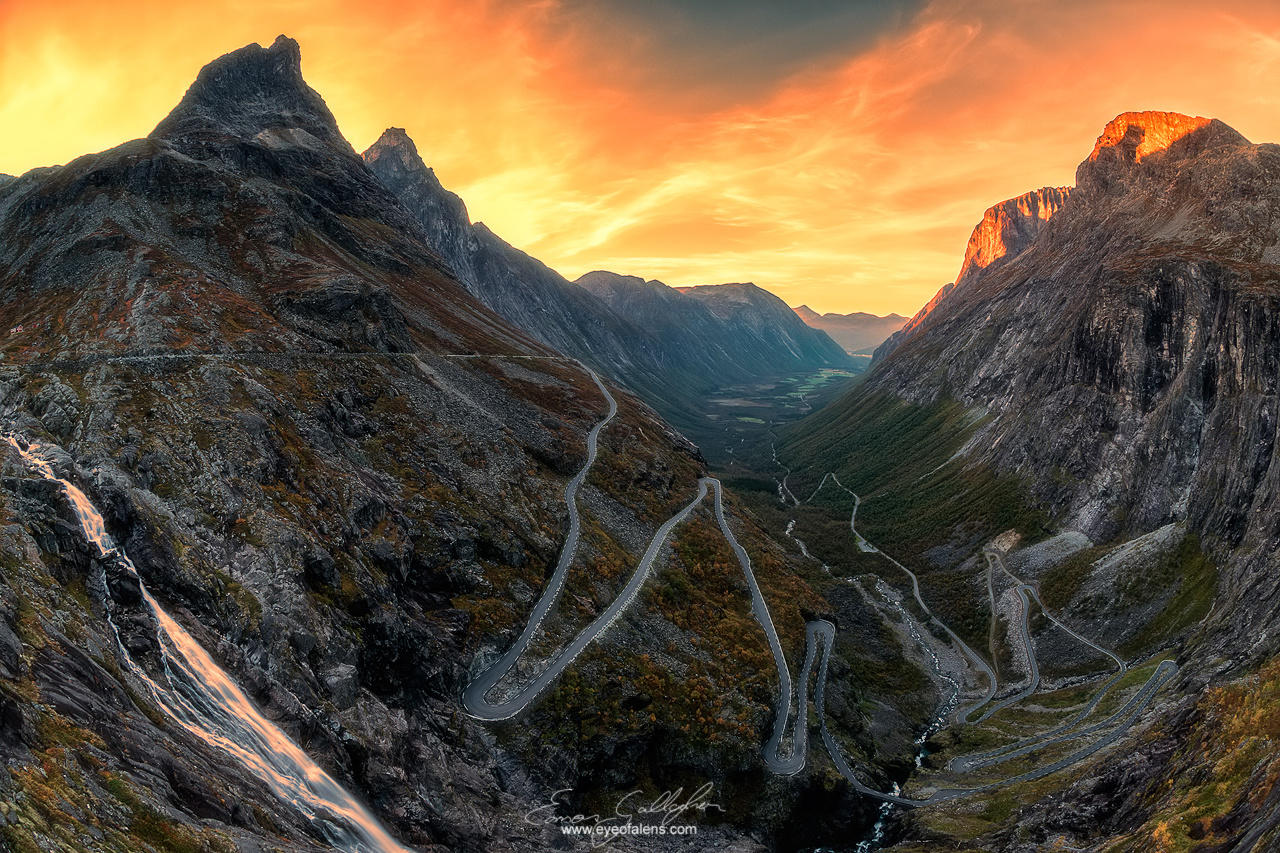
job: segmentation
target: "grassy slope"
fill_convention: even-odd
[[[1018,480],[952,458],[981,423],[980,417],[952,400],[921,407],[861,386],[839,403],[815,414],[784,433],[779,457],[796,470],[792,487],[797,493],[815,486],[825,471],[836,471],[844,485],[861,495],[865,503],[859,513],[859,529],[872,541],[901,560],[928,568],[919,559],[928,548],[962,539],[968,543],[1013,527],[1032,539],[1045,533],[1047,518],[1029,505]]]
[[[953,457],[981,424],[981,413],[970,412],[957,402],[945,401],[926,406],[911,404],[861,385],[843,399],[784,432],[778,456],[795,470],[789,485],[803,501],[828,471],[835,471],[843,484],[863,497],[857,520],[858,529],[867,539],[921,575],[923,593],[941,617],[972,642],[984,642],[987,623],[973,594],[972,571],[955,569],[958,564],[978,551],[984,542],[1005,530],[1018,529],[1026,541],[1040,538],[1048,532],[1048,518],[1030,503],[1019,480]],[[833,565],[850,561],[848,522],[852,499],[829,485],[815,499],[797,528],[815,554]],[[866,565],[865,558],[849,568],[875,571],[900,584],[906,579],[890,565]]]

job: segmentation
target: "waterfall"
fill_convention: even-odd
[[[873,826],[869,837],[859,842],[855,849],[855,853],[873,853],[878,850],[884,839],[888,818],[894,807],[894,803],[885,801],[880,804],[877,814],[877,819]],[[893,795],[898,795],[902,792],[898,783],[894,782],[892,786]]]
[[[12,435],[5,437],[27,465],[45,479],[57,482],[69,501],[87,540],[98,549],[99,558],[115,560],[138,579],[143,599],[156,621],[166,685],[154,679],[117,643],[129,674],[145,685],[153,700],[171,721],[201,741],[230,756],[264,782],[281,799],[309,820],[334,847],[349,853],[411,853],[393,839],[370,812],[308,756],[280,728],[264,717],[225,671],[221,669],[195,639],[176,623],[149,593],[127,555],[112,542],[102,516],[81,489],[56,474],[50,461],[41,456],[39,443],[25,447]]]

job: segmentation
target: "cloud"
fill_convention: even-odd
[[[875,16],[846,4],[808,3],[781,19],[778,4],[753,3],[738,14],[702,5],[556,0],[529,3],[384,0],[240,0],[183,5],[136,0],[107,4],[18,0],[0,6],[0,172],[60,161],[146,133],[178,100],[202,63],[228,50],[286,32],[301,41],[306,78],[325,97],[354,146],[364,148],[388,125],[405,125],[445,184],[463,196],[474,218],[569,276],[602,267],[683,284],[749,279],[820,310],[911,313],[957,272],[968,233],[989,205],[1038,186],[1067,184],[1107,120],[1126,109],[1168,109],[1221,118],[1254,140],[1280,139],[1280,92],[1262,83],[1280,66],[1280,10],[1267,3],[1117,2],[935,2]]]

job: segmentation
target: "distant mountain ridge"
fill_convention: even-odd
[[[661,282],[604,271],[593,271],[577,279],[575,283],[642,327],[651,331],[668,351],[680,353],[691,363],[703,364],[728,382],[740,382],[781,372],[823,367],[849,367],[852,363],[846,353],[824,332],[807,327],[780,298],[751,283],[741,283],[674,288]]]
[[[463,199],[443,187],[403,128],[390,128],[362,156],[377,179],[398,197],[427,235],[429,244],[474,297],[537,340],[584,361],[625,384],[677,424],[695,416],[696,401],[715,385],[744,381],[799,370],[851,366],[847,357],[828,337],[801,324],[780,299],[753,285],[717,286],[735,288],[736,302],[725,290],[686,295],[658,283],[646,288],[638,277],[617,276],[636,292],[624,296],[618,287],[592,287],[594,272],[573,284],[535,258],[509,245],[481,223],[471,222]]]
[[[866,312],[856,312],[848,314],[828,313],[820,314],[805,304],[792,309],[810,327],[823,330],[849,353],[870,355],[872,351],[907,322],[907,318],[894,313],[882,317]]]

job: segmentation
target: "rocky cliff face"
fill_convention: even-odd
[[[779,298],[752,284],[729,284],[677,289],[658,282],[596,270],[579,278],[576,284],[596,295],[613,309],[653,332],[668,352],[679,353],[683,360],[702,365],[724,383],[742,382],[787,371],[851,366],[847,354],[823,332],[807,327]]]
[[[1051,188],[1045,187],[1004,201],[987,209],[982,220],[974,229],[968,241],[960,271],[955,282],[944,285],[929,302],[875,351],[874,362],[883,359],[919,328],[940,303],[957,286],[994,264],[1010,261],[1030,246],[1043,227],[1065,202],[1071,190],[1065,187]]]
[[[982,222],[976,226],[967,244],[964,259],[956,282],[961,283],[969,276],[1001,259],[1014,257],[1026,249],[1050,218],[1060,209],[1070,193],[1070,188],[1040,188],[993,206],[985,212]]]
[[[1238,672],[1277,652],[1273,603],[1280,583],[1274,555],[1280,543],[1280,486],[1275,461],[1280,353],[1280,146],[1251,143],[1219,121],[1158,112],[1124,113],[1106,126],[1069,192],[1043,190],[993,207],[976,230],[955,288],[905,329],[843,411],[850,412],[877,399],[895,399],[925,412],[956,403],[970,420],[951,463],[955,471],[994,471],[1020,484],[1034,505],[1047,510],[1055,528],[1082,532],[1103,550],[1163,530],[1188,530],[1219,566],[1218,597],[1194,640],[1183,634],[1184,690],[1195,692],[1227,670]],[[1105,807],[1092,813],[1106,826],[1070,825],[1077,840],[1140,828],[1161,799],[1151,793],[1174,776],[1167,741],[1152,733],[1134,757],[1141,773],[1106,772]],[[1116,626],[1141,624],[1110,599],[1085,606],[1083,592],[1064,598],[1077,624],[1095,624],[1100,606]],[[1028,824],[1065,826],[1052,816],[1100,797],[1078,784],[1074,800],[1032,806]],[[1154,718],[1153,727],[1199,737],[1186,714]],[[815,418],[813,429],[834,439],[841,431],[839,412]],[[1151,573],[1134,602],[1168,594],[1158,573]],[[1079,584],[1109,583],[1105,559],[1071,582]],[[990,842],[993,849],[1020,849],[1027,836],[1012,831]],[[1249,821],[1243,801],[1237,827]],[[1196,620],[1209,613],[1209,597]]]
[[[586,434],[605,404],[584,370],[476,301],[433,247],[438,241],[348,146],[320,97],[303,83],[297,44],[283,37],[269,48],[250,46],[213,62],[150,137],[8,182],[0,196],[0,299],[7,307],[0,380],[3,431],[44,444],[58,473],[83,487],[151,590],[277,724],[415,849],[541,850],[561,839],[518,818],[558,786],[580,786],[583,796],[715,772],[727,796],[770,803],[766,811],[733,815],[727,840],[753,825],[767,835],[790,822],[796,795],[767,778],[755,757],[769,690],[730,665],[692,664],[720,716],[691,730],[685,692],[640,685],[664,683],[644,644],[661,635],[664,659],[678,660],[720,622],[682,619],[674,592],[622,619],[573,684],[549,694],[540,716],[510,728],[482,729],[457,709],[470,666],[507,644],[556,559],[565,524],[564,485],[582,461]],[[86,547],[61,498],[5,449],[0,515],[0,839],[16,849],[324,849],[324,839],[224,752],[199,742],[160,713],[124,667],[106,614],[138,603]],[[542,627],[551,648],[607,603],[657,526],[691,498],[703,466],[695,450],[636,398],[617,392],[621,412],[600,437],[601,463],[581,495],[587,557],[568,579],[569,602]],[[760,582],[785,601],[789,654],[797,654],[803,607],[824,611],[757,526],[735,514],[744,542],[768,563]],[[740,578],[702,579],[717,606],[737,600]],[[155,635],[143,621],[121,634],[143,654]],[[603,695],[592,688],[621,666],[632,676]],[[678,538],[673,572],[701,565]],[[548,734],[567,720],[584,721],[575,731]]]
[[[894,313],[882,317],[864,312],[859,312],[843,315],[833,313],[819,314],[805,304],[793,310],[807,325],[824,331],[850,354],[870,354],[891,335],[904,326],[908,319]]]
[[[1055,464],[1070,474],[1067,486],[1036,485],[1038,494],[1088,532],[1109,536],[1121,528],[1146,529],[1189,518],[1234,546],[1241,543],[1271,490],[1264,478],[1274,433],[1266,412],[1275,337],[1277,234],[1269,222],[1280,196],[1277,182],[1280,148],[1251,144],[1219,122],[1129,113],[1109,124],[1092,155],[1079,167],[1077,188],[1060,211],[1023,252],[967,276],[876,373],[875,383],[917,401],[948,395],[997,415],[973,446],[1009,468],[1046,472]],[[1147,131],[1167,147],[1143,151]],[[1115,521],[1115,507],[1123,508],[1124,522]]]

